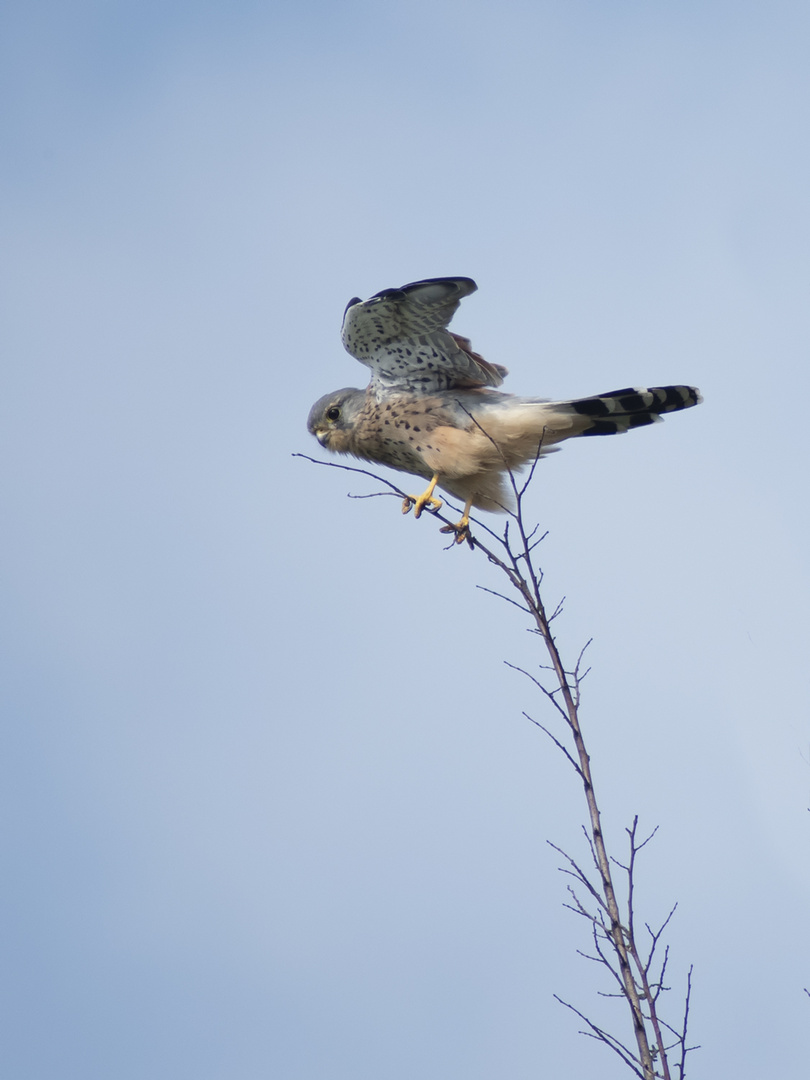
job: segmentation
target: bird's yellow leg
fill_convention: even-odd
[[[403,501],[402,512],[407,513],[413,505],[414,511],[414,515],[417,519],[426,507],[433,512],[438,511],[443,504],[441,500],[433,497],[433,493],[440,477],[437,472],[432,478],[426,490],[418,497],[409,496]]]
[[[466,502],[463,514],[459,522],[454,524],[443,527],[440,531],[444,533],[455,533],[455,539],[456,543],[460,543],[469,538],[470,533],[469,528],[469,516],[473,500],[471,496]]]

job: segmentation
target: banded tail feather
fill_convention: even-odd
[[[578,434],[585,436],[613,435],[660,421],[663,414],[689,408],[701,403],[702,398],[697,388],[683,385],[642,388],[627,388],[569,402],[554,403],[555,411],[574,413],[590,419],[590,424]]]

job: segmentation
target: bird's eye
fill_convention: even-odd
[[[331,421],[337,421],[340,416],[340,410],[337,406],[333,406],[326,410],[326,418]]]

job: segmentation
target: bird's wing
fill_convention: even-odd
[[[372,386],[387,390],[402,390],[428,394],[438,390],[500,385],[508,370],[488,362],[472,350],[469,340],[449,332],[447,328],[462,298],[477,290],[475,282],[467,278],[440,278],[415,282],[398,289],[387,289],[365,301],[355,298],[348,305],[344,316],[342,340],[348,352],[372,371]]]

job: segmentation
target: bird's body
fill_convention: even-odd
[[[687,386],[627,389],[582,399],[559,401],[520,397],[496,391],[508,371],[473,352],[469,341],[446,330],[461,298],[476,290],[475,282],[465,278],[427,280],[377,294],[368,301],[352,300],[344,316],[343,341],[348,351],[373,371],[367,390],[348,388],[323,396],[311,409],[307,427],[326,448],[430,479],[429,491],[415,501],[418,510],[431,501],[435,485],[466,502],[465,520],[471,506],[499,513],[513,508],[508,475],[556,448],[555,444],[576,436],[616,434],[657,421],[662,413],[691,407],[702,400],[697,390]]]

